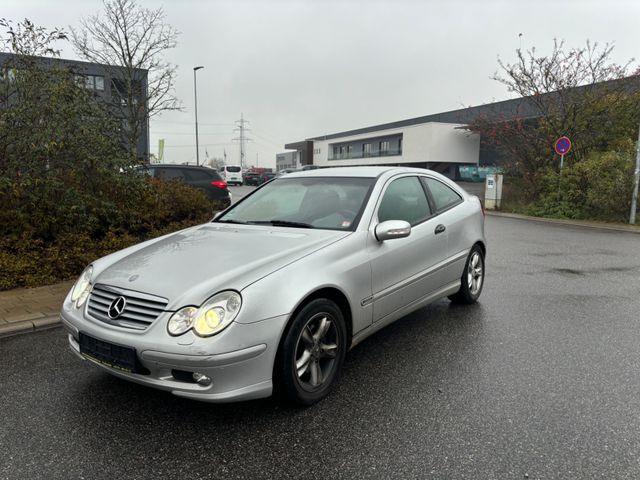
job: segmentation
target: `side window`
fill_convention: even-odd
[[[440,181],[430,178],[425,178],[425,181],[435,203],[436,211],[442,211],[460,202],[462,199],[458,193]]]
[[[158,170],[158,178],[165,181],[179,180],[184,181],[185,179],[180,169],[174,168],[163,168]]]
[[[431,213],[425,193],[420,181],[417,177],[404,177],[393,181],[387,188],[378,209],[378,218],[380,222],[388,220],[404,220],[408,222],[412,225],[419,223],[429,217]]]
[[[184,169],[182,171],[187,179],[193,181],[206,181],[211,179],[209,174],[204,171],[193,169]]]

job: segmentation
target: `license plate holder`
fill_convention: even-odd
[[[136,373],[138,362],[135,348],[104,341],[95,338],[80,332],[79,337],[80,353],[90,360],[122,372],[129,373]]]

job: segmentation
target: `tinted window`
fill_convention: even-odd
[[[236,173],[241,171],[241,168],[238,166],[227,166],[226,168],[225,166],[227,172],[232,172]]]
[[[429,217],[431,213],[427,199],[422,185],[417,177],[403,177],[392,182],[386,190],[383,197],[378,210],[378,218],[380,222],[391,220],[404,220],[414,225]]]
[[[184,169],[183,171],[187,179],[193,181],[209,181],[218,180],[214,178],[214,174],[217,178],[219,176],[214,172],[209,172],[204,170],[192,169]]]
[[[156,176],[162,180],[168,181],[175,180],[183,180],[184,182],[185,178],[180,169],[176,168],[159,168],[155,170],[157,171]]]
[[[463,199],[455,191],[443,183],[431,178],[426,178],[425,180],[435,204],[436,209],[439,211],[446,209],[460,202]]]

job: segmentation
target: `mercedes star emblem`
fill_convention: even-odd
[[[120,296],[113,300],[110,305],[107,312],[110,319],[115,319],[121,315],[124,311],[126,306],[126,297]]]

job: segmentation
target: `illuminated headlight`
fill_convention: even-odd
[[[75,308],[80,308],[85,302],[90,292],[91,288],[91,278],[93,270],[93,266],[88,266],[82,273],[74,285],[72,291],[71,296],[71,300]]]
[[[192,328],[197,335],[202,337],[206,337],[214,335],[225,329],[236,317],[240,309],[242,302],[240,294],[234,291],[227,291],[216,294],[206,301],[200,308],[192,307],[186,307],[179,310],[170,318],[167,328],[169,333],[175,336],[180,335]]]

